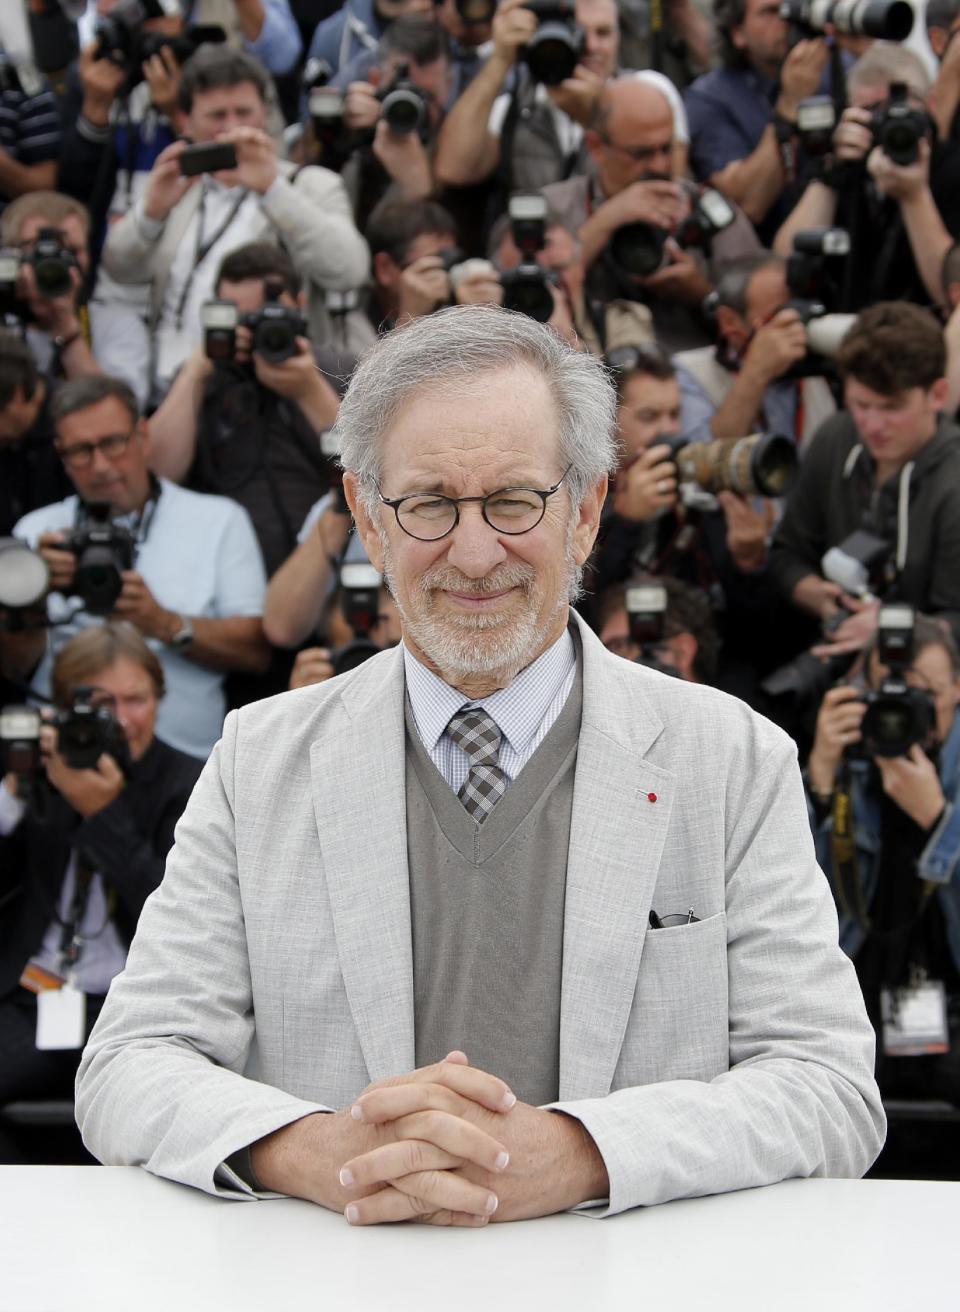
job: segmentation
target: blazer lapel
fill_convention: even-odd
[[[576,768],[566,887],[561,998],[560,1100],[599,1097],[609,1094],[636,988],[641,953],[673,799],[674,776],[644,759],[644,754],[663,729],[651,706],[638,700],[636,689],[621,677],[614,661],[578,617],[584,658],[584,703]]]
[[[313,797],[322,858],[344,986],[371,1081],[412,1070],[415,1061],[412,948],[406,835],[403,656],[399,646],[391,659],[374,658],[343,691],[338,732],[315,743],[311,751]]]

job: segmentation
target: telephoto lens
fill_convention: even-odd
[[[789,492],[795,480],[798,464],[796,445],[790,437],[774,433],[761,433],[739,438],[718,440],[708,443],[675,444],[674,455],[680,481],[695,483],[705,491],[712,493],[727,490],[746,496],[782,497]]]
[[[912,31],[914,16],[913,6],[906,0],[784,0],[780,7],[780,16],[802,33],[816,35],[824,33],[829,24],[841,35],[864,35],[895,42],[905,41]]]

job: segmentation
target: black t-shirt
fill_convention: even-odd
[[[18,520],[29,511],[60,501],[72,493],[73,489],[53,445],[55,434],[48,412],[48,401],[46,397],[33,426],[21,439],[13,442],[0,441],[0,537],[9,536]]]

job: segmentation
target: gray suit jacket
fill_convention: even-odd
[[[782,732],[727,695],[660,675],[611,655],[579,620],[583,651],[583,703],[566,885],[558,1106],[582,1120],[600,1148],[610,1176],[609,1211],[802,1176],[863,1174],[883,1143],[884,1118],[872,1073],[874,1042],[852,966],[837,946],[837,921],[826,881],[817,867],[793,745]],[[107,1164],[133,1163],[211,1192],[251,1194],[240,1180],[217,1169],[235,1150],[312,1111],[344,1107],[371,1081],[414,1068],[412,959],[405,831],[403,661],[398,648],[335,680],[232,712],[181,821],[163,884],[146,904],[124,974],[117,979],[83,1057],[77,1084],[77,1117],[89,1149]],[[662,915],[694,908],[698,924],[649,931],[650,907]]]

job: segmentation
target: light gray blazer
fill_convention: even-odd
[[[734,698],[652,672],[610,654],[578,618],[583,650],[583,703],[567,872],[562,979],[559,1106],[585,1123],[610,1172],[609,1211],[810,1175],[862,1175],[882,1145],[885,1122],[873,1076],[874,1039],[851,964],[837,946],[837,920],[825,878],[817,867],[793,745],[783,733]],[[252,1196],[237,1178],[233,1192],[218,1168],[232,1152],[311,1111],[344,1107],[370,1082],[414,1067],[412,960],[405,820],[403,652],[397,648],[332,681],[251,705],[231,714],[178,827],[164,882],[145,907],[125,972],[116,980],[84,1055],[77,1081],[77,1117],[89,1149],[107,1164],[133,1163],[211,1192]],[[648,931],[651,906],[662,916],[692,908],[700,923]]]

